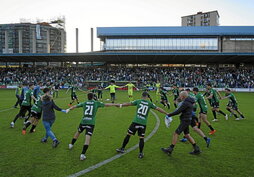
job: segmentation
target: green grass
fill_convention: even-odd
[[[22,176],[26,177],[31,176],[41,177],[48,176],[66,176],[82,170],[88,167],[111,157],[115,155],[115,149],[121,145],[127,129],[131,122],[135,111],[135,107],[129,107],[120,109],[115,107],[103,108],[98,111],[96,125],[92,141],[87,153],[87,160],[83,161],[78,160],[80,155],[84,141],[84,135],[81,135],[72,151],[68,150],[68,146],[76,130],[82,115],[82,109],[77,109],[67,114],[56,112],[57,118],[53,130],[61,143],[56,149],[52,149],[50,140],[47,144],[41,144],[40,140],[44,135],[45,131],[40,121],[35,134],[21,135],[23,120],[18,120],[15,125],[14,129],[9,128],[9,124],[17,113],[19,109],[13,109],[6,111],[1,111],[12,107],[15,102],[14,90],[0,90],[0,97],[1,101],[0,108],[0,176]],[[194,156],[187,154],[192,150],[192,146],[187,143],[178,143],[171,157],[169,157],[161,152],[160,148],[168,146],[171,140],[172,134],[180,122],[178,116],[174,117],[174,121],[168,130],[164,124],[164,115],[156,112],[161,119],[160,127],[158,131],[150,140],[146,142],[144,152],[146,156],[142,159],[137,159],[138,151],[137,149],[116,160],[85,175],[90,177],[107,176],[113,177],[136,176],[152,177],[177,176],[182,177],[187,176],[191,177],[216,176],[233,176],[237,177],[242,176],[253,176],[254,162],[253,157],[254,153],[253,130],[254,125],[253,114],[253,107],[254,93],[235,93],[242,111],[246,115],[247,119],[242,121],[236,121],[231,118],[227,121],[219,114],[220,122],[212,123],[217,131],[215,135],[211,136],[212,142],[210,149],[206,148],[204,140],[191,130],[191,133],[197,142],[203,152],[198,156]],[[70,100],[70,96],[60,91],[60,98],[55,100],[60,107],[65,109]],[[153,130],[156,122],[154,116],[150,113],[146,136]],[[128,100],[126,91],[117,91],[117,102],[127,102]],[[138,143],[138,136],[133,136],[126,148],[131,147]],[[221,101],[221,109],[226,112],[225,107],[227,100]],[[209,130],[203,123],[202,129],[207,135]],[[84,100],[86,95],[79,93],[78,95],[80,100]],[[135,99],[139,98],[141,92],[134,92]],[[104,92],[104,99],[109,98],[108,92]],[[212,121],[212,115],[210,110],[208,116]],[[152,93],[153,97],[155,101],[155,94]]]

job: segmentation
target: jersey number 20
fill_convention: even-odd
[[[142,104],[138,105],[140,106],[138,110],[138,114],[144,115],[145,116],[146,115],[148,110],[148,106]]]

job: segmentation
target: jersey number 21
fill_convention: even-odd
[[[93,111],[93,106],[90,105],[86,105],[86,109],[84,114],[87,115],[92,115]]]

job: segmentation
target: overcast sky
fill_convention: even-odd
[[[67,52],[75,52],[75,28],[79,28],[79,52],[86,52],[90,50],[90,28],[103,27],[128,26],[181,26],[181,16],[194,14],[200,11],[204,12],[209,11],[218,10],[220,17],[220,24],[223,26],[236,25],[243,26],[245,25],[254,26],[254,0],[1,0],[0,23],[19,23],[21,18],[36,20],[37,19],[41,19],[48,20],[55,17],[64,15],[66,18],[67,44]],[[95,40],[94,49],[99,51],[99,41],[97,38],[95,32]]]

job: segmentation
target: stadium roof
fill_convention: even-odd
[[[98,27],[97,30],[97,37],[101,38],[110,37],[140,37],[145,36],[149,37],[154,36],[254,36],[254,26],[194,26],[188,27],[183,26],[179,27]]]
[[[155,64],[161,63],[159,64],[214,64],[212,63],[220,64],[218,63],[226,64],[249,63],[254,64],[254,53],[194,53],[196,52],[188,53],[181,53],[163,52],[147,51],[139,52],[127,51],[111,52],[98,52],[76,53],[54,53],[40,54],[36,53],[30,54],[0,54],[0,62],[102,62],[120,64],[140,64],[144,63]]]

